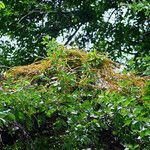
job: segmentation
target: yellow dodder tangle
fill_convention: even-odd
[[[29,65],[21,66],[14,67],[7,72],[6,75],[7,76],[15,76],[13,77],[22,76],[33,76],[39,74],[40,74],[45,70],[49,68],[51,64],[51,61],[47,59],[48,60],[45,60],[39,61]]]
[[[71,74],[75,74],[76,78],[77,85],[82,86],[92,86],[92,87],[97,89],[113,91],[126,93],[130,93],[129,88],[128,87],[132,86],[139,87],[139,94],[141,93],[142,89],[144,86],[147,79],[143,77],[139,77],[133,74],[129,73],[126,74],[120,73],[116,71],[119,67],[119,65],[111,60],[107,57],[98,53],[99,52],[91,52],[89,53],[81,50],[75,49],[68,49],[64,48],[59,52],[56,51],[52,53],[53,57],[47,58],[47,59],[35,62],[29,65],[15,67],[6,72],[7,77],[8,76],[12,76],[16,79],[21,76],[24,77],[34,77],[34,75],[39,75],[50,70],[52,66],[56,69],[56,73],[59,73],[61,70]],[[88,72],[94,75],[93,77],[88,75],[88,74],[84,69],[83,65],[88,66],[85,68],[89,71]],[[95,79],[95,83],[91,84],[87,81],[92,80],[93,83],[93,79]],[[122,85],[120,83],[126,83]],[[63,63],[64,65],[61,64]],[[52,74],[51,77],[53,76]]]

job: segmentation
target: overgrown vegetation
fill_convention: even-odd
[[[125,149],[138,150],[146,150],[150,149],[150,118],[149,120],[150,112],[150,87],[149,89],[150,83],[147,77],[138,77],[130,73],[126,74],[116,72],[118,66],[107,57],[100,54],[96,50],[88,53],[82,51],[77,49],[67,49],[59,45],[53,41],[49,42],[47,38],[45,38],[44,42],[47,46],[47,50],[48,58],[42,61],[33,63],[31,65],[12,68],[5,73],[5,80],[2,81],[2,88],[0,92],[0,140],[1,148],[8,150],[9,149],[34,149],[38,150],[45,149],[62,149],[66,150],[75,149],[88,149],[121,150]]]

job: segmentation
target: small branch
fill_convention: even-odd
[[[9,69],[12,68],[4,65],[0,65],[0,68],[7,68]]]
[[[108,18],[107,22],[109,22],[109,21],[116,10],[117,9],[114,9]]]
[[[52,13],[56,14],[60,13],[65,14],[75,13],[79,11],[63,11],[59,12],[59,11],[52,10],[48,12],[40,10],[33,10],[31,11],[19,19],[18,22],[19,23],[24,19],[33,13],[38,13],[45,14]]]
[[[72,39],[79,30],[82,25],[83,24],[80,24],[75,31],[68,39],[65,43],[64,45],[67,45]]]
[[[129,52],[127,51],[122,50],[120,51],[128,54],[135,55],[137,53],[131,52]]]
[[[18,24],[24,19],[28,16],[34,12],[33,10],[29,12],[29,13],[25,15],[20,19],[19,18]]]

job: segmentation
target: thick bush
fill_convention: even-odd
[[[140,78],[133,75],[118,73],[114,71],[117,68],[115,63],[111,61],[106,57],[96,52],[96,51],[88,53],[78,50],[68,50],[52,41],[47,44],[49,58],[45,60],[30,65],[13,68],[6,73],[6,79],[2,81],[2,89],[0,92],[0,133],[1,137],[0,140],[1,148],[6,149],[34,149],[38,150],[45,149],[62,149],[66,150],[75,149],[102,149],[119,150],[123,149],[140,150],[138,149],[146,150],[150,149],[150,121],[149,117],[150,113],[149,96],[149,84],[145,84],[147,78]]]

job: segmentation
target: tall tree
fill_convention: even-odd
[[[9,65],[13,65],[26,64],[31,62],[38,57],[42,57],[46,55],[46,50],[44,46],[41,41],[44,36],[48,35],[52,38],[56,38],[60,36],[60,35],[64,37],[66,41],[65,44],[70,45],[75,42],[79,48],[84,48],[89,44],[100,51],[105,52],[109,52],[111,57],[114,59],[119,59],[129,54],[133,56],[136,62],[143,59],[141,58],[149,54],[150,28],[150,4],[148,0],[139,1],[139,0],[92,0],[40,0],[3,0],[4,4],[7,5],[5,9],[0,10],[0,36],[9,36],[10,39],[15,40],[14,44],[9,43],[6,39],[4,43],[4,37],[0,42],[0,52],[1,58],[0,62]]]

